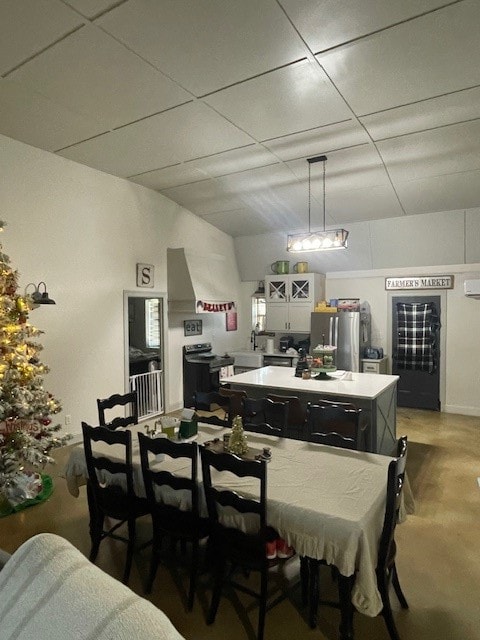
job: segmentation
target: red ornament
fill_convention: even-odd
[[[41,424],[45,426],[47,426],[51,423],[51,419],[47,418],[43,418],[42,420],[41,418]]]

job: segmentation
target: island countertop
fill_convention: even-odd
[[[331,374],[332,378],[325,380],[318,380],[313,378],[306,380],[295,376],[295,367],[289,367],[267,366],[240,374],[222,378],[220,383],[228,383],[234,385],[275,388],[291,392],[330,394],[340,396],[373,400],[382,394],[390,387],[395,386],[399,378],[395,375],[391,375],[336,371]]]

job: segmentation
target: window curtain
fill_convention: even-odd
[[[438,336],[440,325],[438,314],[435,303],[396,303],[397,323],[397,347],[395,356],[397,368],[399,369],[424,371],[432,374],[438,367],[437,357],[438,353]]]

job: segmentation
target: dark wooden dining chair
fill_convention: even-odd
[[[152,518],[153,532],[151,565],[145,593],[151,592],[161,557],[163,538],[168,537],[171,542],[190,543],[192,547],[190,567],[190,580],[187,603],[188,610],[193,609],[197,573],[198,573],[200,541],[208,536],[208,519],[200,517],[197,476],[198,464],[198,446],[195,442],[185,443],[174,442],[166,438],[150,438],[139,432],[139,442],[142,472],[148,504]],[[176,460],[181,459],[185,460],[188,467],[188,475],[178,475],[159,466],[155,467],[151,465],[157,455],[164,455]],[[188,505],[188,509],[170,504],[167,498],[172,491],[184,491],[181,501],[181,505]]]
[[[307,437],[308,441],[333,446],[351,449],[359,449],[364,442],[361,421],[361,409],[357,408],[349,403],[311,403],[307,403],[306,421]]]
[[[266,545],[271,536],[271,529],[267,526],[266,513],[267,480],[265,461],[245,460],[228,453],[216,453],[201,445],[200,449],[203,481],[211,529],[210,534],[214,583],[211,603],[207,617],[207,624],[212,624],[215,620],[220,601],[223,585],[227,583],[242,592],[250,595],[259,601],[257,640],[263,640],[266,612],[285,598],[287,594],[283,592],[271,602],[267,602],[269,596],[267,592],[269,568],[280,563],[289,562],[284,559],[267,560]],[[222,486],[218,473],[226,471],[239,478],[248,478],[259,487],[253,498],[250,486],[247,495],[242,495],[241,490],[229,490]],[[222,511],[226,508],[239,514],[252,516],[258,521],[253,531],[245,532],[240,526],[236,517],[230,522],[222,519]],[[247,573],[260,572],[260,591],[258,592],[234,580],[234,572],[237,568]],[[227,572],[227,565],[231,570]]]
[[[136,519],[149,513],[149,507],[146,499],[137,496],[134,489],[132,462],[132,435],[130,430],[112,430],[103,426],[93,427],[82,421],[82,429],[88,478],[87,487],[90,516],[90,533],[92,544],[89,558],[94,563],[98,553],[100,544],[107,537],[127,543],[127,554],[123,578],[123,583],[128,583],[135,545]],[[123,449],[122,459],[112,459],[94,452],[95,443],[102,443],[108,445],[121,445]],[[128,526],[128,537],[120,536],[115,532],[126,522]],[[104,528],[106,516],[117,521],[111,528]],[[112,478],[106,483],[106,478],[119,473],[118,484],[114,484]]]
[[[246,431],[269,435],[281,436],[285,436],[288,422],[288,413],[289,407],[287,402],[275,402],[267,398],[251,398],[247,397],[242,400],[242,410],[243,426]]]
[[[378,587],[381,595],[383,606],[382,612],[391,640],[400,640],[393,616],[389,596],[389,590],[390,582],[393,586],[396,594],[402,608],[407,609],[408,604],[400,586],[395,562],[396,558],[396,546],[394,535],[399,516],[403,488],[405,481],[405,471],[408,443],[406,435],[398,439],[397,450],[397,459],[390,463],[388,471],[386,508],[382,534],[380,540],[376,572]]]
[[[241,415],[242,409],[242,399],[248,396],[245,390],[235,390],[228,388],[224,387],[220,387],[219,390],[220,395],[231,398],[230,409],[230,420],[237,415]]]
[[[231,413],[231,398],[214,391],[208,392],[195,391],[193,398],[193,405],[196,411],[203,411],[199,416],[200,422],[225,427],[231,426],[231,422],[234,416]],[[222,410],[223,415],[218,415],[218,410]]]
[[[105,399],[97,399],[97,403],[99,424],[113,430],[122,427],[124,428],[138,423],[138,401],[137,392],[133,391],[125,394],[115,394]],[[123,407],[124,414],[128,410],[126,415],[114,417],[113,419],[107,421],[105,413],[108,410],[113,410],[118,407]]]
[[[397,458],[391,461],[388,468],[386,504],[384,522],[378,550],[376,572],[378,589],[382,598],[383,608],[381,613],[384,618],[391,640],[400,640],[393,617],[389,596],[390,582],[393,586],[402,608],[408,608],[408,604],[401,589],[395,564],[396,548],[394,537],[395,528],[398,521],[402,492],[405,480],[405,469],[407,453],[407,436],[402,436],[397,443]],[[323,601],[319,599],[319,584],[318,579],[319,567],[326,562],[310,558],[301,558],[302,592],[305,592],[308,580],[308,592],[309,622],[311,627],[315,629],[317,612],[319,604],[323,604],[340,608],[339,602]],[[339,590],[346,582],[339,583]]]
[[[267,394],[267,398],[275,402],[288,403],[288,413],[287,436],[296,439],[305,440],[305,420],[306,416],[304,407],[302,405],[298,396],[294,396],[273,394]]]

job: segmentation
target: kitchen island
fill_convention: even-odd
[[[221,379],[221,384],[229,384],[232,389],[245,390],[250,397],[263,397],[270,393],[298,396],[301,402],[306,406],[307,402],[314,402],[319,399],[334,400],[341,402],[350,402],[362,409],[362,421],[367,424],[366,433],[367,449],[375,453],[391,455],[396,443],[396,405],[398,376],[377,374],[344,372],[337,371],[331,374],[331,378],[324,380],[310,379],[306,380],[294,376],[296,368],[269,366]]]

